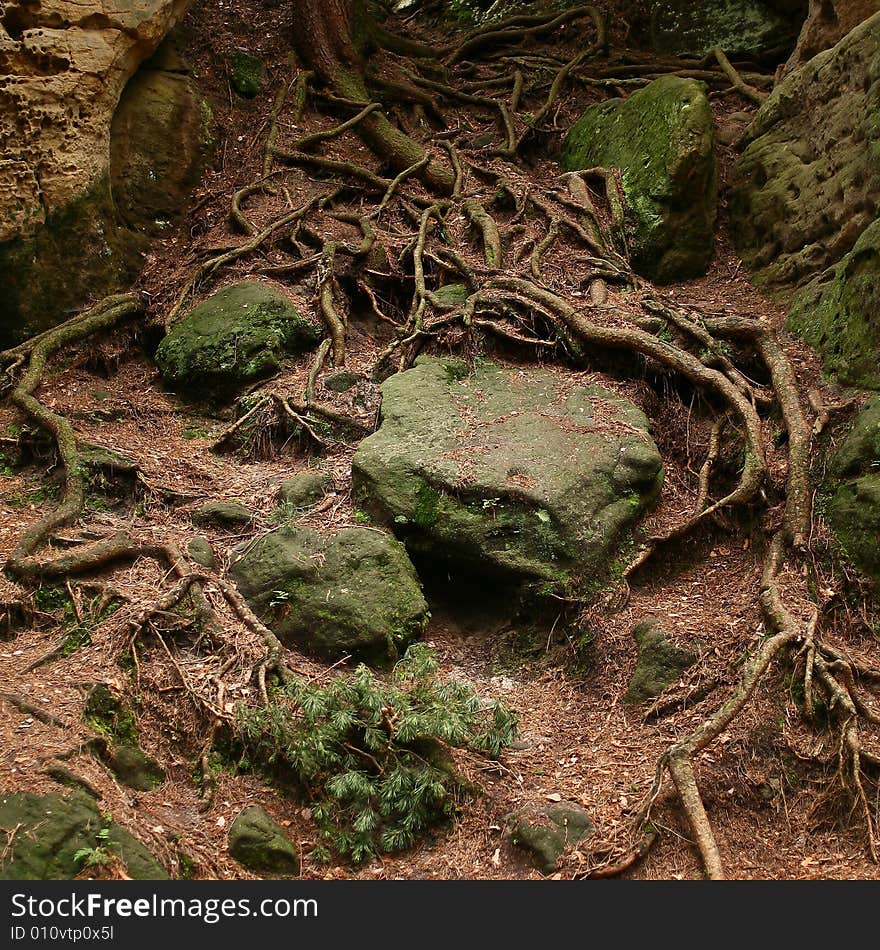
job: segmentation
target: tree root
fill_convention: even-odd
[[[715,48],[710,51],[709,58],[714,58],[730,82],[733,89],[745,98],[757,105],[762,105],[767,98],[767,94],[744,82],[740,75],[732,65],[721,48]]]
[[[60,325],[41,337],[30,352],[29,365],[21,380],[11,393],[10,400],[33,422],[50,433],[55,440],[64,474],[64,492],[62,502],[55,510],[28,529],[15,546],[6,563],[6,569],[12,576],[26,581],[35,579],[43,573],[34,555],[37,549],[45,543],[53,532],[77,518],[84,507],[86,483],[85,469],[77,449],[75,435],[70,422],[41,403],[32,395],[39,388],[49,357],[66,345],[81,341],[93,333],[113,328],[124,320],[142,313],[142,305],[133,295],[115,299],[110,306],[99,304],[78,318]]]

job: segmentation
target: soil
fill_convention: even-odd
[[[249,672],[265,651],[260,638],[223,609],[224,644],[213,652],[197,645],[193,631],[176,632],[173,655],[142,634],[136,670],[119,665],[131,636],[127,622],[151,604],[168,568],[147,558],[66,584],[72,601],[85,616],[107,590],[125,601],[68,654],[31,668],[69,634],[71,614],[3,578],[0,601],[32,608],[0,650],[0,680],[6,693],[18,694],[63,722],[62,729],[0,701],[0,788],[59,791],[46,765],[60,760],[101,793],[100,807],[142,840],[176,876],[232,879],[250,876],[226,852],[226,830],[242,808],[258,802],[283,824],[302,849],[304,878],[465,879],[537,879],[542,876],[505,838],[510,814],[521,806],[563,800],[581,803],[596,824],[596,834],[562,859],[556,878],[584,878],[621,859],[637,844],[632,819],[649,792],[661,754],[719,706],[738,680],[741,663],[765,633],[756,595],[768,529],[779,509],[787,462],[771,456],[766,511],[723,515],[682,542],[665,547],[625,585],[611,583],[584,610],[576,629],[524,648],[502,607],[435,577],[428,589],[433,618],[425,639],[437,649],[442,672],[469,677],[485,695],[502,697],[521,717],[521,740],[496,763],[456,752],[458,766],[480,791],[462,803],[460,816],[412,850],[357,865],[317,863],[308,855],[317,838],[307,806],[254,774],[219,767],[215,797],[205,811],[195,764],[208,732],[203,708],[181,684],[210,693],[210,679],[234,656],[233,676],[225,678],[227,708],[255,693]],[[43,401],[72,420],[79,439],[133,458],[140,472],[136,485],[91,495],[87,512],[55,547],[126,529],[140,537],[178,544],[207,533],[225,571],[232,548],[272,528],[280,480],[316,467],[334,474],[335,491],[300,520],[322,530],[358,524],[350,493],[350,462],[356,443],[334,442],[322,452],[307,438],[254,441],[235,452],[211,449],[232,420],[232,408],[189,405],[164,389],[150,357],[162,322],[198,261],[244,240],[229,225],[230,194],[261,176],[274,98],[299,75],[289,59],[290,5],[268,0],[196,1],[182,25],[183,49],[216,116],[216,164],[205,173],[180,231],[153,245],[138,289],[149,299],[153,324],[127,327],[55,360],[40,392]],[[697,760],[697,777],[729,877],[743,879],[876,879],[862,819],[836,785],[838,731],[804,722],[789,662],[774,665],[743,712]],[[650,365],[639,375],[578,369],[554,357],[540,361],[567,384],[602,381],[646,410],[667,468],[662,501],[647,523],[650,532],[673,524],[693,505],[712,418],[704,398]],[[81,719],[87,688],[98,681],[136,699],[141,746],[166,768],[167,782],[149,793],[123,789],[82,745],[92,735]],[[26,528],[52,507],[60,486],[49,442],[17,433],[22,419],[6,402],[0,408],[4,450],[19,442],[23,456],[0,480],[0,551],[9,552]],[[714,259],[707,277],[661,289],[662,298],[696,310],[752,315],[781,327],[783,312],[749,283],[731,246],[724,204],[725,180],[736,146],[719,144],[722,197]],[[858,579],[843,561],[827,559],[828,531],[817,511],[813,523],[816,575],[826,587],[828,637],[838,649],[877,667],[880,651]],[[652,615],[681,640],[701,643],[701,659],[650,708],[622,702],[637,659],[632,627]],[[631,879],[690,879],[704,874],[679,802],[667,779],[652,815],[660,836],[646,857],[623,873]],[[394,328],[365,306],[351,312],[346,369],[369,376],[379,354],[394,338]],[[257,230],[327,187],[314,175],[292,168],[274,193],[250,198],[245,212]],[[466,352],[508,362],[536,362],[533,351],[451,329],[430,344],[436,352]],[[196,529],[188,515],[211,498],[242,501],[253,514],[247,530]],[[226,64],[235,49],[257,55],[268,65],[263,90],[253,101],[240,98],[229,87]],[[510,181],[541,183],[559,175],[553,158],[562,135],[550,129],[509,174]],[[194,299],[291,258],[272,242],[196,288]],[[279,146],[339,121],[315,93],[297,123],[285,107],[278,121]],[[572,277],[581,248],[560,241],[543,266],[545,285],[575,297],[585,292]],[[319,384],[320,401],[372,427],[379,405],[374,387],[335,394]],[[616,92],[573,81],[552,115],[554,129],[566,130],[588,105]],[[783,332],[781,337],[803,392],[816,389],[835,402],[813,353]],[[491,115],[443,101],[447,124],[472,140],[498,132]],[[322,154],[382,170],[353,131],[322,144]],[[402,252],[417,228],[397,206],[380,225],[386,245]],[[756,106],[716,84],[711,98],[719,128]],[[610,56],[645,61],[646,53],[628,48],[627,25],[611,5]],[[275,278],[309,312],[317,312],[315,279]],[[289,366],[267,384],[274,392],[302,393],[309,366]],[[564,62],[580,41],[573,26],[537,50]],[[392,25],[431,44],[443,36],[437,23],[416,20]],[[404,317],[409,297],[391,293],[390,284],[376,292],[386,316]],[[304,675],[326,675],[326,665],[290,651],[286,661]],[[358,242],[357,228],[324,218],[336,238]],[[463,221],[454,224],[474,263],[480,252]],[[797,601],[802,578],[795,574],[781,579]],[[837,423],[821,439],[824,454],[840,435]],[[517,242],[544,235],[531,220]],[[397,117],[411,129],[417,120],[402,106]],[[394,68],[401,58],[382,53],[379,65]]]

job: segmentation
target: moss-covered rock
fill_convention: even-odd
[[[403,546],[388,534],[370,528],[349,528],[325,538],[310,529],[285,526],[260,538],[235,557],[229,571],[250,606],[284,642],[294,643],[307,650],[336,660],[346,653],[375,662],[395,657],[424,630],[428,615],[419,580]]]
[[[13,43],[20,51],[4,48],[5,65],[12,75],[0,77],[0,110],[13,124],[4,128],[0,186],[0,349],[54,325],[95,300],[128,287],[142,266],[149,237],[178,219],[207,157],[210,115],[179,58],[169,62],[170,41],[131,78],[141,60],[152,52],[186,5],[178,0],[146,0],[115,10],[113,15],[87,5],[69,14],[81,25],[58,30],[62,13],[43,9]],[[43,68],[55,58],[63,68]],[[83,30],[85,19],[96,21]]]
[[[863,388],[880,389],[880,218],[864,231],[849,254],[819,279],[799,293],[788,316],[787,326],[798,333],[823,356],[823,370],[845,384]]]
[[[512,818],[509,836],[512,844],[528,853],[535,865],[545,874],[551,874],[557,869],[558,863],[567,846],[577,844],[593,834],[594,826],[587,812],[580,806],[571,802],[561,802],[547,807],[534,807],[515,814]]]
[[[178,222],[209,158],[212,146],[213,113],[207,102],[199,95],[188,68],[170,42],[166,42],[126,86],[113,118],[111,129],[110,171],[113,194],[117,209],[127,227],[139,233],[153,236],[165,233]]]
[[[137,880],[165,880],[168,875],[153,855],[132,835],[100,814],[93,800],[81,793],[74,793],[66,798],[56,794],[42,796],[27,792],[13,793],[0,793],[0,830],[7,842],[0,868],[0,880],[50,880],[73,879],[83,868],[83,859],[76,857],[78,852],[104,850],[122,861],[130,877]]]
[[[842,546],[859,568],[876,581],[880,581],[880,546],[877,541],[880,536],[880,474],[862,476],[843,483],[834,495],[829,510],[831,524]]]
[[[796,15],[786,16],[761,0],[706,0],[696,3],[691,0],[656,0],[651,7],[650,35],[652,48],[658,52],[676,56],[686,55],[703,56],[718,46],[730,57],[775,64],[785,59],[793,49],[803,18]]]
[[[563,142],[561,161],[565,169],[574,170],[602,166],[621,169],[631,255],[635,271],[660,283],[698,276],[706,272],[712,253],[717,199],[717,180],[712,112],[703,83],[670,75],[656,80],[626,99],[615,99],[591,107],[572,128]]]
[[[624,702],[636,704],[657,696],[668,686],[677,680],[681,674],[698,660],[699,654],[696,650],[679,645],[662,627],[657,620],[650,618],[636,625],[631,631],[639,650],[637,666],[624,697]]]
[[[217,560],[211,544],[208,539],[202,536],[197,536],[188,540],[187,545],[187,555],[197,564],[211,570],[217,568]]]
[[[849,434],[832,460],[832,476],[838,483],[830,502],[828,512],[831,525],[841,545],[857,566],[876,581],[880,581],[880,457],[880,397],[873,397],[857,418]]]
[[[249,526],[253,518],[252,512],[239,502],[215,500],[204,504],[192,512],[191,518],[194,524],[202,526],[212,526],[229,530],[242,529]]]
[[[493,574],[549,592],[596,581],[608,568],[623,537],[656,496],[662,480],[662,463],[643,414],[633,405],[598,387],[572,388],[545,371],[507,368],[483,361],[470,369],[462,362],[421,357],[412,370],[392,376],[383,384],[382,421],[379,430],[362,442],[352,461],[355,500],[396,533],[413,553],[435,561],[458,563],[470,573]]]
[[[880,397],[874,395],[866,404],[855,420],[847,436],[837,451],[832,461],[832,471],[837,477],[846,478],[868,473],[873,469],[880,467]]]
[[[327,377],[322,381],[325,388],[333,392],[347,392],[363,381],[364,377],[360,374],[345,370],[343,370]]]
[[[244,51],[235,51],[230,58],[229,80],[232,86],[238,94],[246,98],[254,98],[260,93],[263,84],[265,68],[261,59]]]
[[[291,477],[282,481],[279,487],[279,501],[293,508],[306,508],[318,501],[332,488],[333,482],[332,476],[326,473],[316,472],[306,472]]]
[[[268,284],[258,281],[245,281],[216,292],[177,322],[158,346],[155,359],[166,383],[172,388],[202,399],[231,397],[243,386],[277,371],[285,354],[300,354],[314,347],[320,338],[320,329],[300,313],[286,295]]]
[[[252,806],[243,810],[236,818],[230,827],[228,835],[228,848],[230,855],[247,868],[258,873],[268,873],[287,876],[298,875],[300,870],[300,857],[297,849],[279,824],[272,819],[261,806]]]
[[[135,790],[148,791],[163,783],[166,777],[161,765],[139,747],[137,724],[133,713],[120,696],[116,695],[106,683],[96,683],[90,689],[84,709],[84,720],[104,742],[97,749],[97,754],[103,763],[115,776],[120,783]]]

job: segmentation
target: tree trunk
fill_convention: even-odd
[[[362,71],[362,62],[352,38],[355,0],[294,0],[293,4],[296,17],[294,42],[301,58],[325,82],[333,86],[340,70]]]
[[[363,0],[293,0],[296,21],[294,41],[298,53],[304,63],[315,72],[318,78],[340,96],[368,103],[371,98],[364,79],[362,52],[366,50],[374,38]],[[426,154],[421,146],[391,123],[380,111],[369,116],[359,124],[359,133],[367,145],[397,172],[418,163]],[[429,187],[444,194],[451,193],[454,182],[453,172],[433,158],[420,175]]]

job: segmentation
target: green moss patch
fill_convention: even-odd
[[[349,528],[325,539],[309,529],[284,526],[260,538],[232,563],[230,573],[248,602],[283,641],[295,643],[312,652],[336,659],[347,653],[378,662],[394,658],[423,631],[428,618],[427,607],[416,573],[402,545],[386,533],[371,528]]]
[[[621,169],[632,262],[637,272],[661,283],[705,274],[712,254],[717,198],[717,181],[712,113],[704,83],[668,75],[654,81],[625,100],[616,99],[591,107],[571,129],[562,146],[561,164],[570,171],[601,166]]]
[[[216,292],[176,323],[159,345],[155,358],[164,379],[170,387],[197,398],[232,398],[239,389],[278,370],[285,355],[301,354],[314,347],[320,339],[320,330],[314,323],[302,316],[287,296],[272,286],[259,281],[245,281]]]

